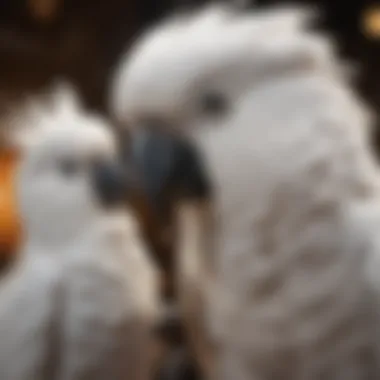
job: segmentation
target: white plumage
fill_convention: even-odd
[[[216,344],[214,371],[217,379],[252,380],[290,379],[295,380],[352,380],[375,379],[379,377],[378,291],[379,255],[379,174],[367,140],[370,121],[369,113],[350,89],[345,66],[338,61],[329,39],[307,29],[309,15],[296,10],[276,8],[242,14],[212,7],[188,18],[178,18],[159,26],[142,38],[129,57],[120,63],[111,93],[111,105],[116,116],[138,129],[146,120],[156,120],[190,138],[200,151],[214,188],[214,230],[208,237],[213,243],[213,252],[190,252],[199,256],[200,262],[211,255],[215,289],[206,303],[206,312],[200,318],[209,316],[208,339]],[[204,100],[208,94],[216,94],[224,99],[226,107],[216,114],[205,111]],[[211,288],[199,286],[204,268],[198,264],[198,281],[192,277],[186,285],[204,293]]]
[[[2,281],[0,292],[0,378],[4,380],[67,380],[146,379],[149,371],[149,331],[159,311],[157,273],[141,239],[136,221],[131,211],[119,204],[112,208],[105,207],[101,200],[94,176],[98,164],[117,164],[116,143],[106,122],[99,117],[85,113],[69,89],[58,87],[47,100],[30,104],[22,120],[33,126],[29,138],[21,139],[25,151],[17,177],[17,191],[20,216],[23,224],[24,240],[17,264]]]

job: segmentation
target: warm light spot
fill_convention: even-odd
[[[61,5],[61,0],[28,0],[28,4],[29,10],[34,18],[38,21],[42,23],[48,23],[54,21],[58,15]]]
[[[13,153],[1,153],[0,156],[0,253],[14,253],[20,240],[21,232],[19,216],[17,211],[17,207],[15,185],[15,175],[18,162],[18,155]]]
[[[362,25],[364,34],[368,37],[373,38],[380,38],[380,6],[376,6],[371,8],[370,8],[365,11],[363,17],[363,21]]]

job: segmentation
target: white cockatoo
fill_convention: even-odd
[[[146,379],[149,374],[149,348],[150,330],[159,312],[157,274],[141,240],[136,222],[126,203],[128,196],[127,181],[119,164],[117,146],[109,125],[99,117],[84,112],[69,88],[57,88],[53,101],[30,104],[24,122],[31,123],[33,130],[28,139],[23,139],[24,151],[16,177],[18,209],[23,228],[23,241],[17,262],[0,284],[0,379],[5,380],[73,380]]]
[[[130,53],[122,59],[116,72],[110,95],[110,105],[116,117],[130,126],[135,136],[134,152],[152,201],[160,202],[166,190],[177,200],[179,235],[177,266],[179,294],[197,356],[207,376],[220,380],[370,380],[379,378],[379,279],[379,173],[368,143],[371,115],[350,88],[347,67],[338,60],[330,40],[309,28],[310,13],[299,9],[277,8],[242,13],[215,6],[191,15],[178,17],[157,26],[140,39]]]

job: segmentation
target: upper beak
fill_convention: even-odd
[[[148,131],[144,130],[135,134],[132,141],[132,157],[139,174],[143,189],[155,208],[161,209],[169,196],[176,198],[181,198],[202,199],[209,196],[210,191],[210,187],[204,166],[201,157],[191,142],[180,137],[159,131]]]

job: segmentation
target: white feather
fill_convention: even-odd
[[[147,379],[149,368],[148,354],[149,342],[149,331],[158,311],[158,289],[156,268],[149,259],[132,212],[121,207],[113,212],[102,207],[94,188],[92,168],[97,161],[116,162],[116,142],[107,123],[98,116],[85,113],[73,93],[65,88],[60,88],[41,100],[31,102],[19,122],[31,123],[31,138],[25,140],[23,156],[17,175],[17,197],[24,237],[17,264],[2,281],[0,291],[0,378],[6,380],[70,380]],[[63,175],[60,168],[68,159],[75,163],[79,170],[74,178]]]
[[[121,61],[112,90],[112,104],[115,115],[135,127],[148,117],[155,117],[193,139],[200,150],[213,185],[216,223],[212,238],[215,243],[216,290],[208,303],[209,337],[219,343],[215,352],[217,379],[258,380],[290,379],[295,380],[363,380],[379,378],[379,296],[376,275],[379,271],[379,172],[368,142],[371,115],[350,88],[346,68],[337,57],[331,40],[307,28],[308,15],[297,10],[274,9],[222,17],[214,8],[182,22],[159,26],[138,43],[130,56]],[[199,101],[210,91],[216,91],[228,100],[229,108],[226,113],[214,119],[200,113]],[[193,288],[186,292],[201,291],[193,280]]]

